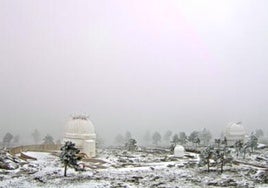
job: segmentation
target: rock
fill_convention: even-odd
[[[0,168],[7,170],[14,170],[18,168],[20,166],[12,161],[0,161]]]
[[[25,164],[25,161],[23,161],[16,157],[11,155],[12,154],[10,154],[5,150],[0,150],[0,168],[2,169],[9,170],[13,170],[18,168],[20,164],[21,163]]]
[[[152,178],[151,181],[156,181],[154,180],[160,179],[160,176],[156,176]]]
[[[268,170],[266,169],[264,170],[259,170],[254,174],[253,178],[256,182],[261,183],[268,183]]]
[[[134,176],[132,177],[126,181],[131,182],[138,184],[139,184],[139,180],[144,178],[140,176]]]
[[[170,168],[175,167],[175,165],[173,164],[168,164],[167,167]]]
[[[225,180],[221,182],[219,182],[220,187],[221,186],[228,187],[232,187],[232,186],[236,187],[238,185],[236,181],[232,179],[228,179],[226,180]]]
[[[160,183],[153,184],[152,187],[161,187],[159,186],[163,187],[161,186],[165,187],[166,186],[162,186],[166,183],[162,182],[158,182]]]
[[[45,183],[45,181],[41,178],[43,177],[34,177],[34,181],[35,180],[41,183]]]

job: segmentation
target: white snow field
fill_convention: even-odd
[[[186,156],[182,158],[175,158],[173,155],[160,153],[130,152],[114,149],[99,150],[95,161],[81,161],[85,167],[85,171],[77,173],[74,169],[68,168],[67,173],[67,177],[63,177],[63,167],[58,157],[49,153],[33,152],[25,152],[25,154],[36,158],[38,160],[28,160],[28,163],[21,166],[15,170],[6,170],[0,169],[0,187],[60,187],[110,187],[187,187],[268,187],[268,185],[258,181],[253,177],[259,172],[257,167],[255,168],[240,164],[224,167],[224,173],[220,174],[217,168],[212,168],[212,172],[207,172],[205,167],[200,168],[196,164],[199,160],[197,154],[186,152]]]

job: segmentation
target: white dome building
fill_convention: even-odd
[[[225,132],[224,136],[225,135],[227,142],[228,145],[234,145],[236,141],[240,140],[244,141],[245,139],[245,137],[246,133],[244,128],[241,124],[240,122],[238,123],[229,123],[226,128]]]
[[[84,153],[88,155],[88,157],[95,157],[96,155],[96,137],[95,130],[93,124],[89,119],[90,118],[86,115],[73,115],[67,120],[65,128],[64,142],[69,141],[73,142],[80,151],[82,153]]]
[[[177,157],[184,157],[185,150],[183,146],[179,145],[176,145],[174,149],[174,156]]]

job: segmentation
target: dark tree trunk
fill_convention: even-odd
[[[210,171],[209,167],[210,167],[209,159],[208,157],[207,164],[207,171],[209,172]]]
[[[67,174],[67,164],[64,164],[64,175],[66,178]]]

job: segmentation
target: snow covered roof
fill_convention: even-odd
[[[176,145],[176,147],[174,149],[174,156],[179,157],[183,157],[184,155],[185,150],[183,146],[181,145]]]
[[[227,125],[225,132],[226,130],[226,135],[245,135],[246,133],[244,127],[240,124],[242,123],[232,123],[234,122],[230,123]]]
[[[82,134],[80,135],[87,134],[95,134],[95,131],[93,123],[90,120],[88,116],[84,115],[73,115],[72,117],[71,115],[66,124],[66,128],[65,133],[74,134]]]

